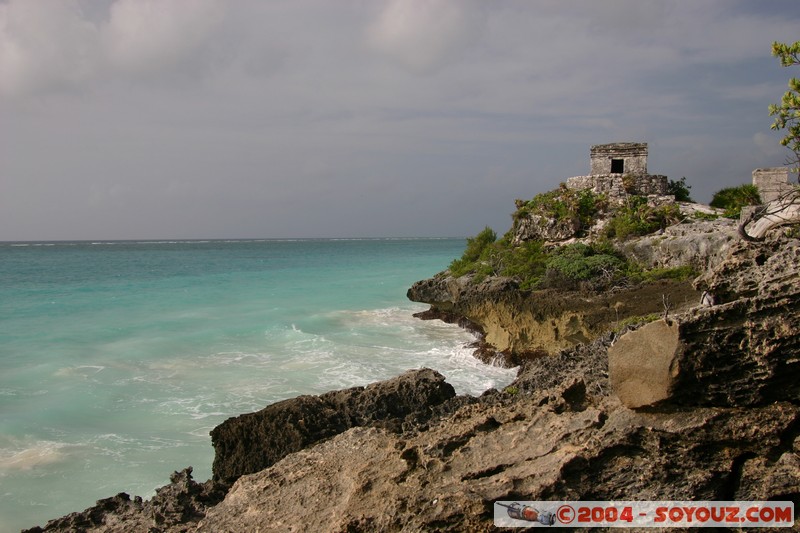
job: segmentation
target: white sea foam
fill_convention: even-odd
[[[61,377],[69,377],[80,376],[87,379],[97,374],[105,369],[105,366],[97,365],[82,365],[80,366],[65,367],[58,369],[55,373],[55,375]]]
[[[97,498],[124,490],[140,494],[164,483],[167,472],[192,464],[196,473],[210,466],[213,453],[207,433],[224,419],[288,398],[365,384],[397,375],[410,368],[429,367],[440,370],[459,392],[478,393],[505,378],[492,367],[480,367],[463,346],[474,338],[456,326],[413,318],[412,313],[426,308],[403,300],[407,283],[434,272],[452,258],[453,245],[365,244],[335,246],[324,240],[289,239],[287,244],[263,240],[234,240],[232,244],[144,240],[55,243],[56,250],[2,247],[13,261],[0,261],[0,269],[15,267],[10,278],[21,283],[0,286],[0,301],[12,301],[26,312],[0,323],[0,336],[13,334],[15,356],[0,363],[0,398],[10,409],[2,409],[4,431],[15,432],[21,443],[6,443],[0,434],[1,486],[14,496],[0,500],[0,517],[13,517],[22,528],[44,514],[33,506],[60,504],[71,510],[87,507]],[[56,256],[61,246],[73,246],[69,254]]]
[[[336,332],[332,333],[331,344],[324,346],[310,344],[312,360],[307,359],[309,352],[303,359],[286,364],[281,368],[316,368],[318,375],[314,390],[327,390],[365,384],[390,377],[412,368],[430,367],[442,373],[458,392],[478,395],[490,388],[502,387],[514,380],[517,370],[488,365],[475,358],[468,344],[474,341],[474,335],[456,326],[438,321],[422,321],[413,317],[414,308],[389,307],[380,309],[336,311],[327,316],[329,324]],[[296,346],[298,357],[304,351]]]
[[[5,471],[23,470],[24,471],[39,467],[46,466],[63,460],[66,455],[65,450],[66,444],[49,441],[37,441],[29,444],[23,449],[0,449],[0,472]]]

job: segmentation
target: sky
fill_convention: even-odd
[[[136,239],[470,236],[491,225],[499,234],[509,229],[515,201],[552,189],[571,176],[588,174],[590,145],[627,141],[649,143],[649,172],[687,181],[696,200],[707,203],[718,189],[750,182],[754,168],[783,165],[789,154],[770,127],[768,104],[778,102],[798,68],[783,68],[770,52],[771,43],[800,41],[800,3],[795,0],[601,0],[0,0],[0,237],[1,241]]]

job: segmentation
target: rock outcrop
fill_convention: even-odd
[[[530,292],[521,291],[511,278],[490,278],[480,284],[472,284],[468,277],[454,278],[446,274],[441,274],[433,278],[417,282],[408,291],[409,300],[431,304],[435,317],[438,311],[464,317],[482,331],[486,342],[495,347],[508,366],[515,366],[531,355],[550,354],[584,343],[590,342],[628,318],[663,312],[663,296],[679,307],[695,306],[700,299],[701,292],[692,287],[691,283],[665,280],[643,286],[591,295],[550,289]]]
[[[632,240],[621,245],[622,252],[647,267],[672,268],[689,265],[699,272],[704,272],[718,265],[727,255],[730,248],[739,241],[736,223],[729,219],[722,218],[714,220],[696,220],[667,227],[664,231]],[[688,209],[686,205],[681,205],[682,210]]]
[[[522,293],[511,279],[495,279],[476,286],[444,275],[415,285],[409,295],[427,298],[451,319],[465,312],[492,319],[478,324],[510,347],[526,346],[538,333],[528,320],[557,327],[562,338],[573,315],[584,338],[575,337],[568,348],[547,356],[522,358],[517,379],[502,391],[488,391],[479,398],[457,397],[439,374],[424,368],[378,384],[290,400],[226,421],[212,432],[216,453],[214,479],[200,485],[192,480],[190,468],[178,474],[148,502],[121,494],[32,531],[220,532],[261,531],[493,531],[494,500],[790,500],[800,502],[800,240],[783,239],[762,243],[731,243],[725,255],[692,286],[661,281],[648,292],[614,293],[587,300],[577,293]],[[666,318],[640,327],[607,327],[628,314],[662,308],[661,294],[669,290],[674,302],[681,302],[676,287],[686,290],[687,310],[672,309]],[[715,295],[715,305],[698,306],[700,289]]]
[[[698,405],[744,406],[762,405],[776,401],[792,401],[800,398],[800,248],[800,240],[785,240],[761,244],[737,244],[719,266],[696,281],[723,302],[719,305],[696,308],[668,319],[651,323],[622,337],[609,351],[609,366],[612,386],[625,405],[632,408],[668,403]]]
[[[356,387],[315,396],[303,396],[275,403],[255,413],[244,414],[227,420],[212,430],[211,435],[215,453],[212,471],[215,482],[231,483],[243,475],[260,471],[270,466],[289,454],[303,449],[357,426],[400,424],[408,416],[415,415],[420,418],[430,416],[431,408],[456,395],[453,387],[445,381],[442,375],[429,368],[407,372],[395,378],[363,387]]]
[[[131,498],[127,493],[121,493],[116,496],[97,501],[96,505],[82,512],[77,512],[49,522],[44,528],[38,527],[29,529],[26,533],[59,532],[81,532],[100,531],[109,533],[152,532],[181,532],[190,531],[189,527],[203,517],[208,509],[223,500],[228,488],[209,481],[199,484],[192,479],[192,467],[173,473],[170,479],[171,483],[158,489],[155,496],[146,502],[140,497]]]
[[[553,354],[581,343],[589,342],[627,320],[636,317],[662,313],[667,298],[674,313],[696,306],[707,284],[692,286],[691,282],[664,281],[588,295],[575,291],[553,290],[521,291],[517,282],[512,278],[490,277],[479,283],[473,283],[471,276],[453,277],[446,271],[429,279],[416,282],[406,294],[410,300],[431,305],[431,315],[446,314],[463,317],[483,333],[485,341],[498,351],[507,365],[514,366],[531,354]],[[630,260],[645,267],[666,269],[687,266],[698,272],[709,272],[725,260],[732,248],[740,242],[735,221],[722,218],[714,220],[692,220],[670,226],[658,233],[617,243],[619,250]],[[694,212],[703,207],[695,204],[682,204],[681,208]]]
[[[556,242],[565,241],[576,236],[580,229],[580,221],[576,218],[566,218],[560,219],[550,218],[537,214],[529,214],[528,216],[520,217],[515,224],[513,240],[513,245],[519,245],[526,241],[535,240],[541,240],[549,242]]]
[[[606,373],[608,336],[590,345],[528,362],[515,383],[502,392],[487,394],[450,415],[398,434],[382,428],[354,428],[317,446],[289,456],[268,469],[239,479],[222,503],[210,510],[198,526],[197,531],[296,531],[303,530],[352,531],[493,531],[492,502],[498,500],[720,500],[797,499],[800,495],[800,438],[800,406],[785,401],[753,408],[681,408],[640,412],[627,409],[610,390]]]

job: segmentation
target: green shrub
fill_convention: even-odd
[[[669,180],[668,185],[668,194],[674,195],[676,201],[683,202],[691,202],[693,201],[690,196],[691,185],[686,185],[686,178],[683,177],[679,180]]]
[[[593,291],[662,279],[687,279],[695,274],[689,268],[644,270],[639,266],[629,262],[615,248],[613,240],[621,240],[632,235],[643,235],[664,227],[680,219],[680,211],[676,205],[657,207],[648,206],[646,197],[631,196],[608,224],[605,235],[591,244],[574,243],[562,246],[546,247],[541,240],[531,240],[513,246],[514,227],[499,240],[495,232],[488,226],[477,235],[468,239],[466,247],[461,257],[451,262],[449,270],[455,278],[472,273],[472,282],[477,283],[489,276],[503,276],[515,278],[523,290],[533,290],[541,288],[556,288]],[[526,202],[518,199],[515,220],[535,213],[544,216],[577,217],[588,226],[598,214],[608,209],[608,202],[604,195],[597,195],[589,191],[574,191],[563,187],[555,191],[541,194]]]
[[[492,244],[498,239],[495,231],[487,226],[478,235],[467,239],[467,245],[462,257],[451,262],[449,269],[454,277],[458,277],[475,270],[477,262],[484,259]]]
[[[462,256],[465,259],[469,261],[474,261],[478,260],[488,247],[497,240],[496,232],[491,228],[487,226],[479,234],[474,237],[467,239],[467,246]]]
[[[637,189],[636,176],[627,174],[622,176],[622,182],[623,188],[626,193],[630,195],[636,195]]]
[[[688,265],[670,268],[654,268],[643,272],[643,281],[655,281],[665,279],[669,279],[679,281],[685,281],[695,278],[698,274],[694,268]]]
[[[617,256],[606,253],[598,253],[593,247],[579,243],[575,243],[557,249],[546,262],[545,285],[552,288],[575,289],[584,287],[594,289],[610,285],[619,278],[625,267],[625,262]],[[587,287],[585,283],[591,280],[593,282]]]
[[[648,206],[646,197],[638,196],[631,196],[625,206],[621,207],[605,227],[605,233],[606,237],[625,241],[628,237],[645,235],[666,227],[679,221],[681,217],[679,208],[675,204],[656,207]]]
[[[695,212],[697,213],[694,213],[694,218],[698,220],[717,220],[719,217],[719,215],[715,214],[699,212]]]
[[[652,314],[628,317],[622,320],[617,323],[614,329],[615,333],[619,333],[620,332],[629,326],[638,325],[642,325],[660,319],[662,315],[653,313],[655,314]]]
[[[545,272],[545,267],[548,256],[541,241],[534,240],[525,242],[518,246],[499,250],[494,258],[497,263],[499,273],[504,276],[513,277],[520,281],[520,287],[524,290],[535,289]]]
[[[742,207],[750,205],[761,205],[761,199],[757,187],[750,184],[745,184],[737,187],[724,188],[715,193],[710,204],[713,207],[725,209],[724,217],[732,218],[739,218]]]

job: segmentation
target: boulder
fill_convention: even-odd
[[[315,396],[307,395],[275,403],[257,412],[230,418],[212,430],[211,435],[215,453],[212,469],[215,482],[231,483],[243,475],[259,471],[270,466],[289,454],[303,449],[357,426],[397,424],[409,415],[425,416],[427,410],[455,396],[454,388],[444,381],[443,375],[429,369],[421,369],[407,372],[393,379],[372,384],[366,387],[356,387]]]
[[[630,408],[648,406],[669,398],[677,376],[680,344],[677,324],[673,321],[657,320],[622,336],[609,350],[609,377],[611,386],[624,405]]]
[[[609,375],[613,390],[627,407],[634,408],[669,405],[696,406],[758,406],[777,401],[797,401],[800,397],[800,308],[800,240],[784,240],[771,243],[739,243],[719,266],[702,277],[696,284],[705,286],[724,303],[708,307],[697,307],[664,320],[651,323],[624,335],[609,350]]]

